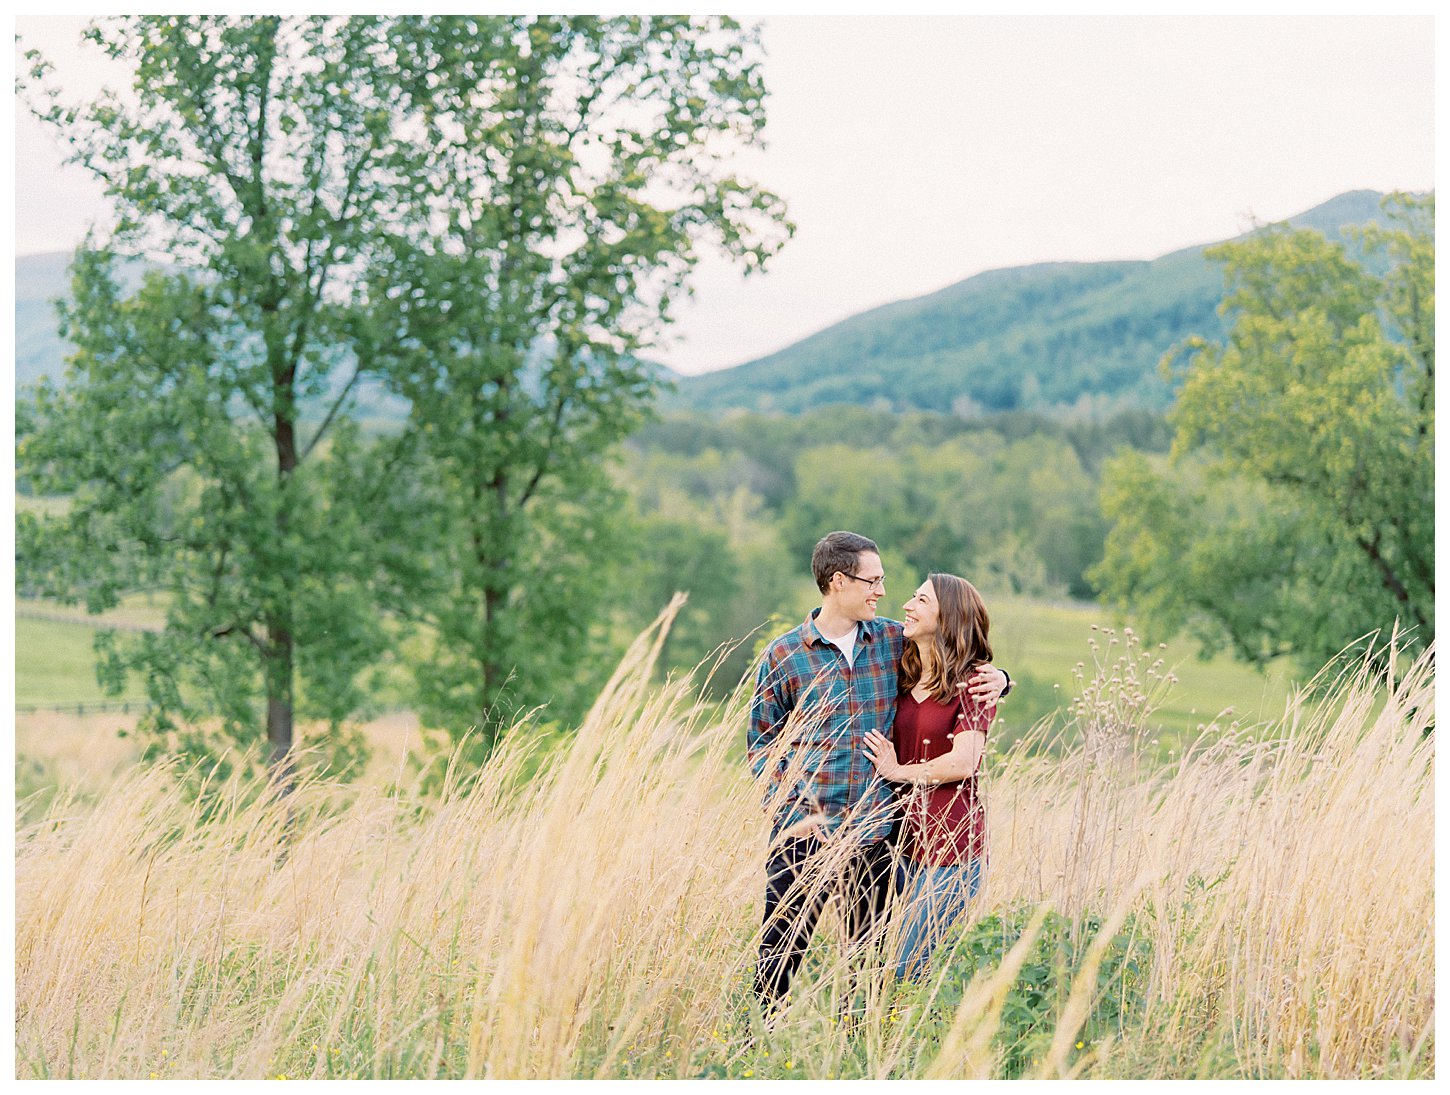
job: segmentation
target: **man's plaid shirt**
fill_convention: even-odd
[[[748,760],[757,778],[764,777],[767,807],[773,811],[772,838],[791,826],[816,818],[828,833],[849,822],[862,843],[874,842],[888,835],[894,819],[894,790],[880,778],[863,749],[865,734],[872,729],[891,740],[898,692],[898,667],[903,646],[902,624],[884,618],[859,623],[853,667],[838,648],[826,641],[814,623],[819,607],[800,626],[774,640],[765,651],[758,671],[747,736]]]

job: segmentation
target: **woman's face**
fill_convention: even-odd
[[[929,579],[920,585],[904,606],[904,630],[906,638],[918,641],[924,640],[937,633],[939,610],[937,596],[931,583]]]

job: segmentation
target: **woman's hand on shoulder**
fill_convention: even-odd
[[[868,731],[865,737],[864,751],[882,778],[889,780],[897,779],[901,768],[893,744],[887,739],[874,731]]]

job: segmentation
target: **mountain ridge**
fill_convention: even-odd
[[[712,413],[738,409],[769,413],[797,413],[833,403],[863,404],[885,410],[949,410],[959,413],[1023,409],[1055,410],[1128,406],[1162,409],[1172,393],[1156,367],[1164,352],[1190,333],[1214,337],[1223,332],[1217,307],[1223,291],[1222,272],[1203,256],[1215,242],[1176,249],[1153,259],[1045,262],[983,271],[929,293],[879,305],[830,325],[772,353],[735,366],[681,379],[665,405]],[[1311,227],[1342,238],[1344,227],[1382,219],[1379,191],[1359,190],[1343,193],[1286,220],[1293,227]]]
[[[1202,254],[1217,242],[1176,249],[1154,259],[1091,261],[1059,260],[985,270],[931,292],[874,306],[830,325],[768,355],[705,374],[684,377],[658,366],[667,383],[661,406],[714,413],[736,410],[794,414],[837,402],[888,410],[948,410],[961,415],[1012,409],[1108,410],[1126,406],[1162,409],[1172,394],[1156,367],[1164,352],[1188,334],[1219,335],[1222,275]],[[15,382],[17,394],[43,377],[60,381],[69,348],[59,335],[53,300],[68,290],[69,252],[49,252],[15,258]],[[1287,223],[1341,236],[1343,226],[1382,219],[1377,191],[1356,189],[1289,218]],[[385,418],[396,409],[378,407]]]

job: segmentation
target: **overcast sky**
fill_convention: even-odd
[[[786,197],[798,233],[766,274],[745,280],[722,262],[709,260],[698,270],[695,300],[683,307],[671,343],[653,355],[686,373],[732,365],[770,352],[868,307],[929,292],[988,269],[1042,261],[1146,258],[1236,234],[1255,220],[1281,219],[1355,188],[1424,190],[1434,188],[1434,23],[1430,17],[811,17],[768,18],[764,30],[769,109],[768,150],[742,156],[742,170]],[[99,193],[74,169],[62,169],[55,139],[16,109],[16,254],[73,248],[98,209]],[[23,39],[56,59],[67,92],[92,93],[104,70],[72,47],[81,18],[23,17],[14,22]]]

